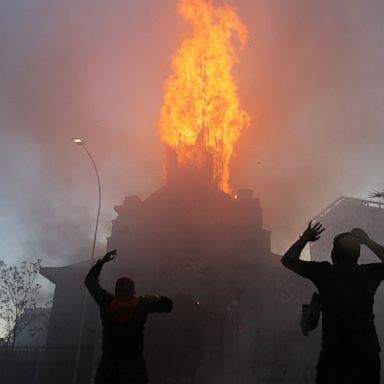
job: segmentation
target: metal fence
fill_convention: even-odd
[[[0,384],[68,384],[72,379],[76,352],[76,348],[64,347],[60,348],[46,347],[0,347]],[[93,349],[84,347],[81,354],[79,375],[77,383],[89,383],[92,373]]]
[[[0,383],[5,384],[39,384],[39,370],[41,366],[41,361],[45,348],[39,347],[0,347]]]

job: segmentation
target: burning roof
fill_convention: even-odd
[[[212,0],[179,0],[179,13],[192,27],[191,35],[185,38],[173,59],[172,66],[173,72],[166,83],[164,99],[160,121],[160,130],[161,138],[168,150],[167,154],[174,152],[174,156],[168,156],[166,160],[166,175],[169,170],[169,162],[176,161],[178,166],[192,166],[198,169],[206,168],[208,163],[211,169],[211,181],[225,192],[231,193],[230,180],[230,162],[235,144],[239,137],[241,130],[249,124],[250,119],[247,113],[241,109],[236,85],[231,74],[232,67],[238,60],[234,41],[242,48],[247,41],[247,28],[240,20],[234,10],[230,6],[214,7]]]

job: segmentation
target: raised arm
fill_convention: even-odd
[[[92,296],[99,305],[102,301],[107,298],[113,297],[113,295],[107,291],[102,288],[99,283],[99,276],[103,267],[105,263],[110,261],[114,259],[116,255],[117,251],[113,250],[105,254],[105,255],[102,259],[98,260],[94,266],[92,266],[86,277],[84,282],[87,288]]]
[[[308,274],[308,270],[312,264],[318,264],[316,263],[300,260],[300,256],[302,251],[308,242],[316,241],[320,238],[320,234],[325,230],[320,223],[316,223],[313,227],[311,222],[309,222],[308,226],[300,237],[288,250],[283,256],[281,260],[282,264],[289,269],[305,277],[309,277]]]
[[[366,245],[374,254],[376,254],[381,261],[384,262],[384,247],[372,240],[364,230],[360,228],[353,228],[351,231],[359,240],[362,244]]]
[[[146,296],[143,296],[143,300],[144,300],[147,312],[152,313],[157,313],[170,312],[173,308],[173,304],[172,300],[167,297],[163,296],[155,295],[150,295]]]

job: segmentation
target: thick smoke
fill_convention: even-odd
[[[3,250],[1,258],[11,262],[17,259],[42,257],[46,265],[58,265],[86,259],[90,256],[97,206],[97,187],[95,174],[85,152],[71,142],[71,137],[80,136],[85,140],[98,166],[102,185],[102,207],[99,254],[103,249],[114,215],[113,206],[122,203],[125,194],[138,194],[145,197],[162,183],[162,148],[157,136],[156,128],[161,102],[163,81],[166,76],[173,46],[166,46],[174,33],[167,19],[177,20],[177,10],[173,2],[162,2],[162,9],[151,2],[120,2],[108,3],[85,1],[71,5],[66,2],[34,2],[23,1],[1,3],[1,85],[1,166],[2,186],[0,191],[2,204],[1,235]]]
[[[370,1],[363,4],[359,1],[325,2],[320,3],[301,1],[266,1],[250,2],[242,1],[237,8],[243,12],[243,19],[250,28],[251,42],[243,62],[238,68],[240,83],[240,92],[246,108],[253,117],[252,127],[243,136],[237,152],[236,168],[238,172],[235,183],[241,185],[248,184],[260,196],[265,212],[265,226],[272,230],[273,245],[276,251],[282,252],[304,227],[307,221],[340,196],[349,196],[367,198],[370,190],[384,187],[381,175],[382,162],[380,152],[384,133],[381,127],[381,101],[384,89],[380,74],[384,57],[381,47],[384,32],[379,27],[384,8],[380,1]]]
[[[162,148],[156,128],[162,102],[163,84],[170,71],[170,60],[188,29],[177,13],[177,0],[115,1],[40,1],[21,0],[0,2],[0,144],[1,258],[10,263],[20,259],[42,258],[45,265],[61,265],[86,259],[90,254],[97,204],[96,179],[86,154],[69,140],[76,135],[84,138],[97,163],[102,181],[103,203],[98,253],[102,253],[114,214],[113,206],[121,203],[126,195],[137,194],[145,198],[162,184]],[[270,0],[228,0],[249,28],[249,43],[235,72],[243,108],[252,116],[252,123],[238,144],[233,167],[233,184],[235,188],[253,188],[264,209],[265,226],[272,231],[274,251],[281,252],[292,241],[308,220],[340,195],[366,197],[370,190],[383,187],[381,149],[384,133],[380,125],[384,85],[381,74],[383,61],[381,17],[384,7],[381,1],[325,1],[321,2]]]

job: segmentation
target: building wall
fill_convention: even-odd
[[[42,308],[38,307],[31,310],[27,309],[25,314],[19,319],[19,323],[25,325],[21,332],[17,336],[15,342],[15,346],[20,347],[41,347],[45,345],[47,340],[48,327],[49,321],[50,312],[50,308]]]
[[[39,371],[39,384],[63,384],[72,383],[78,349],[78,342],[80,334],[82,314],[82,307],[85,293],[84,278],[90,266],[88,261],[80,264],[58,268],[42,268],[40,272],[56,285],[49,324],[47,341],[41,361],[41,367]],[[93,369],[96,338],[95,338],[98,321],[97,316],[97,307],[88,295],[86,302],[85,319],[85,324],[83,328],[82,343],[80,350],[78,369],[78,383],[89,383]]]
[[[341,197],[315,217],[313,220],[321,222],[326,229],[319,240],[311,244],[310,249],[311,259],[315,261],[330,260],[330,254],[332,247],[334,237],[339,233],[348,232],[355,227],[360,227],[366,231],[375,241],[384,244],[384,206],[373,202],[359,199]],[[360,263],[375,262],[379,261],[377,257],[365,247],[363,245],[361,252]]]
[[[112,292],[114,283],[119,276],[129,276],[135,280],[137,294],[161,294],[171,297],[174,302],[174,309],[170,314],[150,314],[146,328],[145,354],[151,381],[160,384],[211,384],[215,382],[222,384],[249,384],[308,383],[309,366],[313,368],[316,362],[314,356],[318,346],[316,337],[303,338],[299,330],[300,307],[311,298],[313,290],[306,282],[280,266],[280,256],[272,254],[270,248],[270,232],[263,228],[260,201],[252,196],[251,191],[241,191],[236,200],[209,184],[170,183],[143,201],[135,197],[128,197],[122,206],[115,207],[117,214],[106,249],[118,249],[117,258],[102,269],[101,285]],[[86,271],[82,265],[44,270],[45,275],[56,284],[56,289],[47,346],[72,346],[76,343],[80,318],[82,280]],[[73,351],[70,357],[52,353],[46,358],[45,383],[52,382],[61,383],[59,376],[52,381],[53,374],[63,372],[68,383],[73,370]],[[96,363],[93,354],[100,342],[99,316],[94,309],[88,313],[84,348],[93,347],[93,352],[83,351],[82,361]],[[95,366],[83,365],[87,377],[91,376]]]

